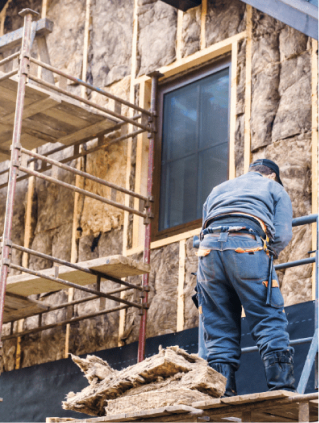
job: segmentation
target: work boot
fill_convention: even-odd
[[[263,359],[264,364],[267,383],[268,387],[270,391],[279,390],[285,390],[293,392],[297,392],[294,385],[295,381],[294,374],[293,357],[293,353],[290,349],[286,351],[277,352]]]
[[[224,393],[223,397],[227,397],[236,396],[237,394],[235,375],[235,370],[233,366],[229,364],[221,363],[209,363],[210,367],[211,367],[218,372],[227,378],[226,387],[225,393]]]

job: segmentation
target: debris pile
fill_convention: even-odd
[[[207,400],[211,397],[221,397],[225,391],[226,378],[208,366],[206,361],[194,354],[190,354],[176,346],[163,349],[157,354],[141,362],[120,371],[112,369],[107,362],[95,356],[88,356],[84,359],[72,355],[73,361],[81,368],[90,385],[78,393],[69,392],[67,399],[63,404],[63,408],[95,416],[112,415],[139,411],[175,405],[190,405],[194,402]]]

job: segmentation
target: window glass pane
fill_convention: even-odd
[[[211,146],[228,140],[228,124],[224,124],[228,122],[228,98],[229,86],[228,69],[224,70],[204,79],[200,83],[201,94],[200,97],[200,129],[199,133],[200,139],[200,149],[206,148]]]
[[[199,170],[200,168],[198,185],[197,218],[202,217],[202,207],[212,189],[217,185],[227,180],[228,178],[228,143],[224,143],[199,153]]]
[[[162,148],[161,183],[160,196],[159,231],[190,222],[202,217],[202,206],[213,187],[228,179],[228,121],[229,99],[229,67],[209,76],[195,81],[165,94],[163,99]]]
[[[196,155],[190,155],[192,156],[175,161],[163,166],[162,172],[165,174],[165,180],[166,184],[161,184],[161,199],[164,200],[160,202],[160,215],[159,230],[162,230],[188,222],[196,219],[196,198],[191,197],[192,193],[196,193],[197,178],[196,175],[197,159]]]
[[[197,139],[198,105],[198,95],[200,87],[196,84],[192,84],[190,85],[174,91],[165,95],[164,98],[163,147],[163,151],[162,158],[164,161],[178,159],[195,151]]]

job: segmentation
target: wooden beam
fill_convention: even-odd
[[[57,290],[65,289],[65,285],[58,280],[66,281],[77,284],[79,286],[85,286],[96,283],[96,274],[87,273],[82,270],[72,268],[67,265],[60,265],[59,270],[59,278],[56,277],[55,268],[50,268],[39,271],[28,270],[27,272],[16,275],[10,276],[7,283],[7,291],[22,296],[29,296],[34,294],[38,294],[59,291]],[[80,267],[93,270],[118,279],[125,278],[131,276],[138,276],[149,272],[151,268],[147,265],[130,258],[119,255],[112,255],[114,256],[103,257],[78,263]],[[12,268],[19,268],[20,266],[12,264]]]
[[[124,333],[125,329],[126,311],[126,309],[122,309],[121,311],[120,309],[119,322],[119,326],[118,343],[118,347],[123,346],[123,341],[122,343],[121,339]],[[125,292],[121,292],[120,296],[122,299],[125,298]]]
[[[83,128],[76,132],[57,139],[57,141],[65,145],[71,145],[79,141],[88,141],[103,134],[110,128],[115,126],[115,122],[110,119],[105,119],[90,126]]]
[[[318,86],[318,41],[313,39],[312,40],[311,54],[312,58],[312,213],[317,215],[318,211],[318,96],[317,92]],[[312,223],[312,250],[316,250],[317,246],[317,236],[316,223]],[[314,301],[316,292],[316,266],[314,262],[313,266],[312,279],[312,297]]]
[[[28,185],[26,206],[25,217],[24,242],[24,247],[30,248],[30,245],[32,237],[32,206],[35,188],[35,177],[31,176],[28,180]],[[21,366],[21,337],[18,337],[16,347],[16,358],[15,369],[19,369]],[[29,254],[23,252],[22,259],[22,267],[28,267],[29,263]],[[18,327],[17,329],[19,332],[23,330],[24,319],[20,319],[18,322]],[[35,168],[35,162],[31,162],[30,167],[33,171]],[[36,151],[36,149],[33,150]]]
[[[201,27],[200,42],[200,46],[201,50],[205,49],[206,45],[206,25],[207,7],[207,0],[202,0],[201,19]]]
[[[133,19],[132,49],[131,70],[130,93],[130,102],[134,104],[135,94],[135,83],[137,64],[137,53],[138,31],[138,17],[137,13],[138,9],[138,0],[134,0]],[[131,160],[132,152],[132,138],[129,138],[127,144],[127,150],[126,181],[126,188],[130,189]],[[127,254],[127,242],[128,238],[129,218],[129,213],[124,211],[123,236],[123,255],[126,256]],[[118,345],[121,347],[122,343],[120,338],[124,332],[125,328],[126,313],[126,309],[122,309],[124,310],[120,310],[119,329]],[[125,205],[129,206],[129,196],[125,196]],[[129,126],[129,131],[131,131],[133,127]],[[122,292],[120,296],[124,295]],[[133,116],[133,114],[131,108],[131,112]]]
[[[309,407],[309,401],[304,401],[299,403],[298,418],[298,422],[308,422],[310,421],[309,416],[310,418]]]
[[[186,249],[186,239],[179,241],[179,267],[178,284],[177,307],[177,331],[182,331],[184,328],[184,294],[185,272]]]
[[[0,36],[2,37],[4,34],[4,26],[5,22],[6,14],[7,9],[12,0],[7,0],[6,4],[5,4],[0,13]]]
[[[237,59],[238,45],[238,41],[235,41],[232,45],[231,70],[231,89],[230,112],[230,130],[229,153],[229,179],[233,179],[236,175],[235,162],[235,141],[236,125],[236,121],[237,113],[236,115],[237,97]]]
[[[133,21],[132,51],[131,71],[130,92],[130,102],[134,104],[135,98],[135,81],[137,61],[137,51],[138,29],[138,18],[137,14],[138,6],[138,0],[134,0]],[[129,138],[127,144],[127,153],[126,182],[126,188],[130,189],[131,160],[132,152],[132,140],[133,139]],[[124,211],[123,239],[123,255],[126,255],[127,248],[127,244],[129,221],[129,213]],[[129,207],[129,197],[125,195],[125,205]],[[129,130],[131,133],[132,128],[130,125]],[[132,116],[133,114],[131,110]]]
[[[151,249],[156,249],[170,244],[184,240],[186,240],[191,237],[200,235],[201,228],[198,228],[193,230],[184,232],[180,234],[176,235],[156,241],[152,242],[151,245]],[[138,246],[140,247],[128,249],[126,252],[127,256],[141,253],[143,250],[143,246]]]
[[[75,192],[74,201],[73,217],[72,226],[71,253],[71,260],[70,258],[71,263],[76,263],[78,258],[77,251],[77,229],[79,225],[78,219],[79,217],[78,208],[79,210],[79,204],[80,194]],[[69,353],[70,337],[70,324],[67,324],[66,327],[65,344],[65,348],[64,357],[68,358]],[[83,188],[84,182],[83,178],[76,174],[75,185],[80,188]],[[76,168],[79,170],[83,170],[83,166],[84,162],[83,157],[77,159]],[[74,295],[74,288],[68,288],[68,302],[72,302]]]
[[[1,52],[12,49],[20,45],[22,40],[23,32],[23,27],[9,33],[0,37],[0,50]],[[35,23],[35,32],[36,36],[45,36],[49,34],[53,31],[53,22],[48,19],[41,19]]]
[[[41,16],[42,19],[45,19],[47,14],[48,4],[48,0],[42,0]]]
[[[158,71],[165,76],[159,80],[161,81],[164,79],[169,77],[174,76],[183,72],[196,67],[205,63],[226,53],[230,53],[232,49],[232,44],[237,41],[244,39],[246,36],[246,31],[242,32],[217,43],[212,45],[208,47],[203,50],[198,51],[193,54],[176,61],[169,65],[161,67]],[[140,83],[144,80],[149,80],[150,78],[146,74],[135,79],[135,83]]]
[[[91,9],[91,0],[86,0],[86,12],[85,21],[84,36],[83,55],[82,76],[82,80],[86,82],[87,78],[88,58],[88,51],[90,39],[90,31]],[[82,86],[81,87],[81,96],[84,98],[88,97],[87,96],[86,91],[86,87]]]
[[[147,181],[148,159],[148,153],[149,141],[147,137],[147,133],[142,133],[137,138],[136,158],[135,177],[135,192],[147,196]],[[134,215],[133,220],[133,237],[132,248],[136,248],[143,245],[144,241],[145,226],[142,219],[138,216]],[[150,105],[151,87],[148,81],[144,81],[140,84],[139,95],[139,106],[149,110]],[[134,201],[134,208],[139,209],[139,199],[135,198]]]
[[[57,97],[49,97],[32,103],[24,107],[23,114],[23,119],[33,116],[39,113],[42,113],[47,110],[61,103],[61,99]],[[1,118],[1,122],[6,123],[13,124],[15,112],[13,112]]]
[[[251,416],[251,411],[249,410],[247,411],[242,412],[242,417],[241,421],[244,422],[250,422],[252,421]]]
[[[183,20],[183,16],[184,14],[182,10],[178,10],[177,20],[177,24],[176,43],[176,60],[180,60],[182,58],[181,54],[182,42],[182,32]]]
[[[249,166],[251,162],[251,133],[250,129],[251,109],[251,78],[252,66],[251,62],[252,56],[252,7],[248,4],[246,7],[246,30],[247,34],[246,39],[246,72],[245,95],[245,119],[244,142],[244,173],[248,172]]]

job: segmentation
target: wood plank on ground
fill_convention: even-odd
[[[145,273],[149,273],[150,267],[133,259],[119,255],[101,258],[84,262],[76,263],[81,267],[99,271],[119,279],[130,276],[140,275]],[[19,295],[26,296],[43,293],[57,291],[65,288],[65,285],[44,278],[26,274],[9,276],[7,283],[7,292],[11,292]],[[59,266],[59,278],[75,283],[82,286],[96,283],[96,276],[65,266]],[[47,269],[39,271],[45,275],[55,277],[55,268],[54,267]]]

